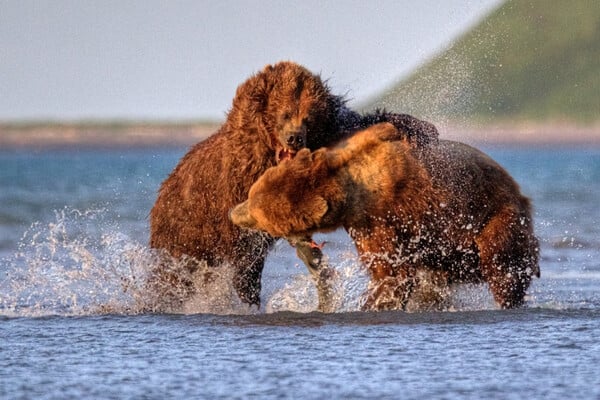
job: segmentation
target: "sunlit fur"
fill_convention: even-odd
[[[362,116],[347,108],[343,99],[332,94],[321,78],[296,63],[287,61],[267,66],[239,86],[225,122],[215,134],[192,148],[182,159],[162,185],[150,216],[150,243],[152,247],[166,250],[171,256],[180,257],[184,255],[207,262],[209,266],[228,265],[235,269],[233,283],[241,299],[250,304],[260,304],[261,274],[266,256],[273,239],[265,235],[241,230],[228,220],[227,213],[236,204],[246,199],[251,185],[270,167],[274,166],[285,149],[294,151],[307,147],[314,150],[335,143],[350,132],[383,120],[389,120],[406,131],[406,138],[416,147],[437,141],[437,130],[430,124],[408,115],[378,111]],[[291,134],[303,139],[290,146],[287,142]],[[170,282],[178,282],[180,277],[166,277]],[[160,265],[155,272],[160,274]]]
[[[482,152],[459,142],[444,141],[426,146],[414,147],[405,136],[390,124],[379,124],[356,134],[333,149],[303,150],[293,159],[268,170],[250,189],[248,200],[234,209],[231,214],[233,220],[243,226],[263,230],[275,236],[296,236],[332,230],[342,226],[348,231],[371,275],[371,289],[365,307],[369,309],[403,308],[417,282],[417,272],[423,268],[441,272],[449,282],[487,282],[498,305],[504,308],[521,306],[532,276],[539,276],[537,240],[534,235],[529,200],[521,195],[518,186],[505,170]]]
[[[174,257],[191,256],[214,266],[227,262],[236,270],[233,282],[241,299],[251,304],[259,304],[260,278],[267,250],[273,240],[263,235],[242,231],[228,221],[227,214],[231,207],[246,198],[250,187],[267,168],[276,165],[276,153],[283,145],[279,138],[287,132],[305,131],[308,146],[314,149],[338,140],[344,131],[337,118],[345,104],[340,97],[333,96],[319,77],[295,63],[283,62],[268,66],[239,86],[225,122],[215,134],[194,146],[182,159],[162,185],[150,216],[151,228],[150,243],[152,247],[164,249]]]

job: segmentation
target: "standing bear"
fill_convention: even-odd
[[[269,169],[251,188],[248,199],[230,211],[230,219],[239,226],[265,231],[276,237],[300,237],[344,227],[354,242],[361,260],[367,266],[371,278],[364,308],[378,310],[403,308],[418,282],[417,272],[423,269],[442,274],[448,282],[486,282],[496,301],[502,309],[521,306],[532,277],[539,276],[537,240],[534,235],[529,200],[520,193],[519,187],[503,168],[483,153],[463,143],[442,140],[428,146],[414,147],[406,139],[406,135],[390,124],[383,123],[359,132],[334,148],[315,151],[301,150],[294,158]]]
[[[267,66],[238,87],[226,120],[216,133],[191,148],[160,187],[157,199],[150,213],[150,244],[152,248],[162,249],[172,257],[190,261],[183,264],[192,271],[201,260],[210,267],[227,266],[234,269],[232,282],[240,299],[246,303],[260,305],[261,275],[267,253],[274,239],[264,234],[243,230],[231,223],[227,216],[230,209],[247,198],[250,186],[269,168],[281,160],[293,157],[297,151],[303,148],[315,149],[335,143],[349,133],[381,121],[390,121],[408,134],[407,140],[416,146],[424,146],[437,140],[437,131],[433,125],[407,115],[379,112],[362,116],[347,108],[343,98],[331,94],[327,86],[319,77],[298,64],[286,61]],[[167,285],[184,287],[176,293],[184,292],[194,285],[167,267],[169,262],[158,263],[152,279],[159,288]]]

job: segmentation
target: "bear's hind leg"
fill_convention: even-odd
[[[483,278],[488,284],[496,302],[504,309],[516,308],[522,305],[533,275],[539,276],[539,269],[537,263],[537,241],[533,234],[530,217],[510,206],[506,206],[502,211],[497,214],[489,221],[476,240],[479,251],[480,265]]]

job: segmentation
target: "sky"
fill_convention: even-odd
[[[376,0],[372,1],[276,0],[192,0],[159,1],[155,0],[0,0],[0,121],[40,120],[180,120],[223,119],[230,106],[237,86],[266,65],[282,60],[293,60],[325,78],[334,93],[346,95],[352,106],[376,95],[442,50],[500,4],[500,0]]]

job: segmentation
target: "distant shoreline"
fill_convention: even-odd
[[[178,123],[94,122],[92,123],[0,123],[0,149],[30,149],[37,150],[57,148],[133,148],[156,147],[176,147],[189,146],[205,139],[215,132],[219,128],[220,122]],[[534,145],[583,145],[600,146],[600,123],[584,126],[565,123],[521,123],[519,124],[477,125],[439,124],[440,136],[445,139],[457,140],[478,145],[509,145],[513,144]]]
[[[593,123],[588,125],[581,125],[565,122],[558,122],[532,123],[522,122],[520,123],[501,123],[484,125],[480,124],[459,125],[448,124],[448,126],[438,126],[442,138],[461,141],[474,144],[483,145],[487,144],[494,145],[542,145],[567,146],[582,145],[600,146],[600,122]]]
[[[15,124],[11,123],[0,124],[0,149],[30,149],[98,147],[103,148],[174,147],[189,146],[205,139],[215,132],[219,126],[219,122],[185,123],[147,123],[125,122],[95,122],[85,123],[44,123],[40,124],[32,123]]]

